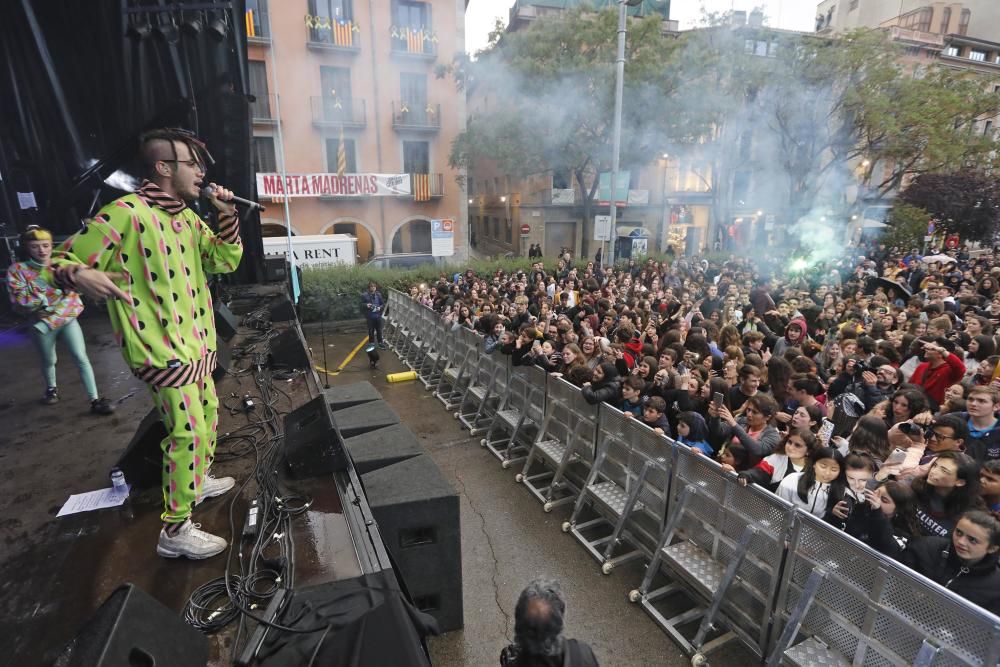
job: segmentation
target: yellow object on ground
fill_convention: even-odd
[[[389,374],[386,377],[387,381],[391,383],[410,381],[417,379],[417,375],[416,371],[410,371],[406,372],[402,372]]]
[[[360,341],[336,370],[331,371],[319,365],[314,366],[316,370],[331,376],[335,376],[342,372],[343,370],[360,350],[365,345],[369,342],[367,336]]]

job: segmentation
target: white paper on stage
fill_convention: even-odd
[[[83,512],[119,506],[128,498],[128,494],[116,492],[112,486],[108,488],[79,494],[72,494],[57,514],[57,517]]]

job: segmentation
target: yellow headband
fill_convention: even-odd
[[[32,225],[28,227],[22,235],[23,241],[26,243],[30,241],[52,241],[53,239],[51,232],[41,227]]]

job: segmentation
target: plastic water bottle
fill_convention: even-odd
[[[110,475],[114,493],[121,495],[128,495],[129,490],[123,472],[118,468],[113,468]]]

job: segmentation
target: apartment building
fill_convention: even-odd
[[[464,51],[464,16],[468,0],[246,0],[250,86],[256,100],[252,105],[255,167],[259,197],[269,205],[261,220],[264,236],[285,235],[289,226],[294,235],[344,233],[356,236],[360,262],[374,255],[404,252],[431,252],[431,230],[435,220],[453,221],[455,258],[464,258],[468,253],[467,199],[447,163],[451,142],[465,128],[465,97],[449,79],[436,78],[434,68]]]
[[[480,253],[525,255],[531,244],[540,244],[545,255],[554,256],[564,247],[577,256],[593,256],[603,242],[595,240],[594,222],[585,215],[583,190],[570,173],[550,170],[520,178],[503,172],[487,161],[478,161],[468,180],[470,230],[474,245]],[[696,246],[707,238],[707,209],[702,216],[694,214],[688,204],[705,199],[701,184],[687,172],[688,166],[672,162],[666,155],[655,163],[631,170],[618,186],[619,215],[617,225],[619,253],[628,256],[633,247],[657,253],[672,242],[678,250],[684,249],[688,235]],[[510,9],[507,31],[517,31],[540,19],[544,19],[581,6],[599,9],[618,6],[614,0],[517,0]],[[637,18],[660,16],[665,33],[677,33],[677,22],[669,20],[670,0],[646,0],[628,10],[629,16]],[[470,113],[484,112],[503,103],[504,92],[473,87],[469,94]],[[610,208],[610,173],[586,175],[584,185],[589,190],[595,178],[603,179],[604,187],[599,184],[591,214],[608,215]],[[605,252],[610,253],[609,245],[603,244]]]
[[[824,0],[817,4],[816,31],[820,33],[841,33],[859,28],[887,27],[892,25],[925,33],[953,35],[990,41],[1000,40],[1000,3],[995,0],[964,0],[957,2],[918,0]]]

